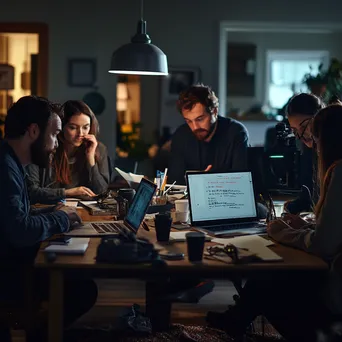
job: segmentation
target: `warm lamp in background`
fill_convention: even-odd
[[[127,84],[125,83],[119,82],[117,85],[117,102],[116,107],[118,112],[126,111],[128,107],[128,91]]]

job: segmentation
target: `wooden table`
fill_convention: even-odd
[[[54,262],[47,262],[45,255],[42,251],[38,253],[35,264],[36,268],[45,269],[49,272],[50,276],[49,317],[49,342],[61,342],[63,339],[63,287],[64,275],[70,272],[94,277],[125,278],[141,278],[146,280],[158,278],[162,279],[166,275],[175,275],[184,277],[219,278],[230,278],[237,275],[247,277],[253,274],[258,274],[274,272],[284,272],[288,271],[295,272],[324,272],[328,270],[328,265],[320,259],[307,253],[277,244],[271,248],[279,255],[284,258],[282,262],[266,262],[236,265],[232,264],[227,264],[217,261],[204,259],[202,264],[196,264],[190,263],[187,259],[179,261],[167,261],[167,267],[156,267],[145,264],[108,264],[96,263],[95,259],[97,247],[100,242],[100,238],[91,238],[86,254],[82,256],[77,256],[59,255]],[[86,210],[80,208],[79,213],[84,221],[88,221],[111,220],[111,217],[90,216]],[[175,244],[165,246],[167,250],[174,251],[178,251],[187,254],[185,243],[173,243]],[[154,231],[147,232],[140,228],[138,235],[154,241],[155,237]]]

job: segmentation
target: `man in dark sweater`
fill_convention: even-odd
[[[5,123],[5,140],[0,142],[0,250],[2,278],[0,285],[0,302],[5,300],[14,302],[23,303],[25,290],[25,273],[33,264],[41,242],[56,234],[68,231],[72,224],[81,221],[75,209],[61,205],[52,208],[31,210],[25,181],[26,175],[24,166],[33,163],[45,168],[48,164],[51,154],[58,146],[57,135],[61,129],[61,120],[57,114],[59,107],[42,98],[31,96],[27,96],[18,100],[8,111]],[[66,279],[64,292],[65,310],[64,318],[67,325],[90,309],[95,302],[97,295],[97,288],[93,281],[80,281]],[[28,294],[39,302],[48,298],[48,279],[43,275],[35,275],[33,293]],[[26,341],[46,341],[44,325],[43,329],[27,332]],[[0,328],[0,335],[4,332]],[[0,336],[0,341],[4,339]]]
[[[248,135],[246,128],[240,123],[232,119],[218,116],[218,108],[219,104],[218,99],[209,86],[200,84],[192,86],[180,94],[177,104],[177,108],[184,118],[185,124],[179,127],[174,134],[172,138],[171,153],[171,159],[169,165],[169,180],[178,182],[176,184],[185,184],[185,172],[193,170],[209,170],[215,172],[225,172],[233,170],[243,171],[247,169],[247,157]]]

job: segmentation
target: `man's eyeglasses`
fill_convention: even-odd
[[[299,132],[295,129],[293,129],[293,131],[297,139],[301,140],[305,142],[310,142],[313,140],[312,137],[311,133],[308,132],[309,125],[311,124],[312,118],[306,118],[308,119],[304,119],[299,125],[301,128],[300,132]]]

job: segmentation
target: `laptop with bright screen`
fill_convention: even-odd
[[[135,195],[131,205],[125,218],[124,221],[135,233],[139,228],[139,227],[143,220],[148,208],[150,204],[156,189],[156,185],[154,183],[150,182],[145,179],[142,179],[137,189],[136,195]]]
[[[197,172],[187,172],[186,177],[189,197],[191,224],[196,227],[223,226],[221,230],[226,230],[225,225],[230,225],[243,223],[251,223],[253,227],[258,227],[257,210],[251,172],[235,172],[219,173]],[[248,228],[245,224],[240,226],[244,228]]]
[[[157,187],[155,184],[143,178],[139,184],[137,191],[127,213],[127,214],[123,221],[113,221],[85,223],[74,226],[73,229],[66,233],[65,235],[78,237],[77,236],[85,237],[83,236],[98,236],[107,235],[124,234],[128,232],[132,232],[136,234],[143,220]]]

